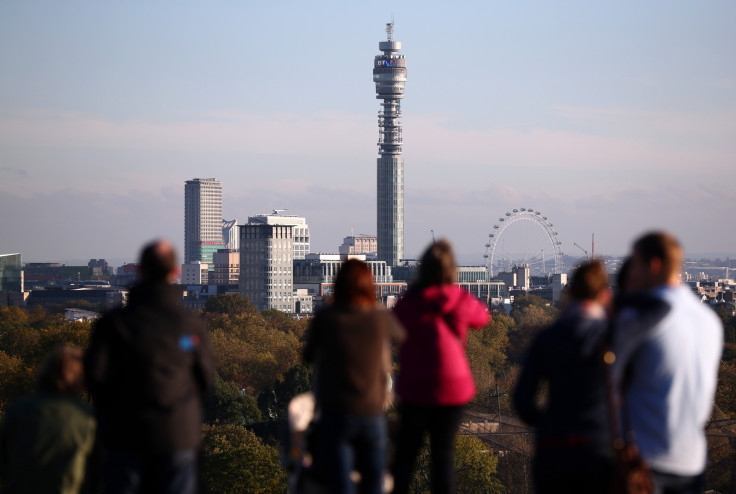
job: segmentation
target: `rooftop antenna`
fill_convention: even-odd
[[[393,13],[391,17],[391,22],[386,24],[386,28],[387,38],[388,41],[392,41],[392,38],[394,26],[394,20]]]
[[[593,232],[592,237],[591,254],[591,258],[595,258],[595,243],[594,234]]]
[[[432,237],[433,243],[436,243],[434,232],[432,229],[430,230]]]

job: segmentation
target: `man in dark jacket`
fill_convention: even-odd
[[[103,451],[103,479],[106,493],[156,492],[161,493],[196,493],[198,484],[197,453],[201,443],[202,402],[204,395],[213,388],[214,367],[210,339],[201,321],[180,305],[180,293],[170,284],[178,275],[178,266],[173,246],[165,241],[156,241],[144,247],[140,260],[140,282],[131,291],[128,305],[110,312],[101,318],[95,326],[85,361],[87,384],[97,412]]]
[[[539,494],[560,492],[571,493],[607,492],[613,457],[608,419],[605,374],[601,352],[608,325],[606,310],[611,298],[605,268],[600,260],[593,260],[580,265],[573,274],[568,290],[571,301],[560,317],[558,321],[538,334],[530,348],[513,396],[514,404],[521,419],[536,428],[535,484]],[[548,386],[547,406],[541,407],[537,402],[537,393],[545,382]]]

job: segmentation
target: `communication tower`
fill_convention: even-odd
[[[393,40],[394,21],[386,24],[387,40],[379,42],[379,49],[382,53],[374,57],[373,79],[376,86],[376,98],[382,100],[378,116],[379,137],[378,144],[380,156],[377,160],[377,237],[378,259],[385,262],[390,266],[396,266],[403,257],[404,239],[404,216],[403,212],[404,188],[404,167],[402,154],[402,136],[400,100],[403,98],[407,72],[404,55],[398,53],[401,49],[401,42]]]

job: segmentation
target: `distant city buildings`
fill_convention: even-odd
[[[209,264],[199,261],[194,261],[182,265],[181,274],[181,284],[186,285],[204,285],[208,284],[209,280],[208,274],[209,270]]]
[[[88,276],[92,279],[100,279],[103,277],[109,277],[112,273],[112,272],[105,259],[91,259],[88,263]]]
[[[184,227],[185,231],[184,240],[185,245],[184,264],[188,264],[194,261],[199,261],[208,264],[212,263],[212,254],[219,249],[226,248],[223,240],[222,187],[221,182],[213,178],[196,178],[185,182],[185,223]]]
[[[24,280],[20,253],[12,254],[0,254],[0,306],[18,306],[23,305],[25,301]]]
[[[294,260],[294,288],[305,290],[314,297],[315,308],[324,302],[325,297],[333,295],[336,276],[343,262],[349,259],[358,259],[367,263],[373,276],[376,298],[382,300],[389,296],[397,296],[407,290],[407,282],[394,280],[391,272],[392,268],[384,261],[366,259],[366,255],[358,254],[325,254],[309,253],[304,260]]]
[[[360,234],[344,237],[343,241],[338,250],[339,254],[364,254],[367,256],[376,256],[378,247],[377,236],[375,235]]]
[[[240,254],[238,250],[232,249],[222,249],[213,254],[213,260],[214,268],[210,276],[210,283],[217,285],[238,285],[240,276]]]

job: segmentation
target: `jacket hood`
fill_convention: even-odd
[[[464,292],[458,287],[449,283],[448,285],[436,285],[424,288],[419,295],[423,304],[429,312],[435,313],[446,314],[450,314],[463,298]]]

